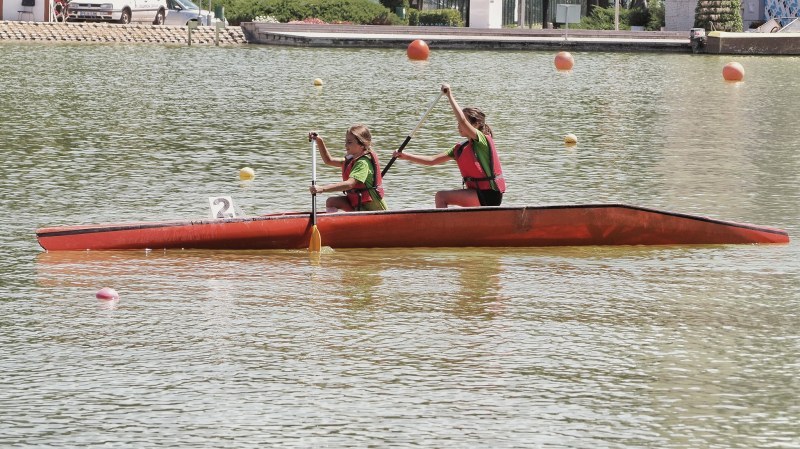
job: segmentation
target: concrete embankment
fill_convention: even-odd
[[[483,29],[454,27],[330,25],[243,23],[242,28],[248,42],[256,44],[316,47],[362,47],[405,48],[413,39],[422,39],[433,49],[536,50],[627,51],[692,52],[688,32],[656,32],[548,29],[544,30],[511,28],[497,29]]]
[[[229,26],[218,31],[213,27],[199,27],[192,31],[191,45],[218,45],[225,46],[251,44],[316,47],[406,48],[413,39],[422,39],[433,49],[504,50],[543,50],[693,52],[692,43],[685,32],[654,32],[583,30],[486,29],[439,27],[243,23],[242,26]],[[51,42],[136,43],[189,45],[188,27],[182,26],[158,26],[146,24],[76,23],[0,21],[0,40]],[[695,51],[700,53],[731,54],[794,55],[800,54],[800,33],[724,33],[714,32]]]
[[[318,47],[405,48],[413,39],[424,39],[432,49],[535,50],[692,52],[688,36],[681,32],[648,32],[577,30],[485,29],[449,27],[430,27],[244,23],[240,26],[229,26],[219,30],[219,46],[254,44]],[[188,45],[188,29],[184,26],[159,26],[148,24],[77,23],[0,21],[0,40],[60,42],[133,43]],[[192,45],[216,45],[216,28],[205,26],[192,30]]]
[[[126,25],[106,23],[32,22],[0,21],[0,41],[7,40],[43,42],[81,42],[104,43],[142,43],[188,45],[188,28],[184,26],[160,26],[145,24],[130,24]],[[226,46],[248,44],[239,26],[230,26],[219,30],[219,46]],[[192,30],[191,45],[216,45],[216,31],[214,27],[204,26]]]

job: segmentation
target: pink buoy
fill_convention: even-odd
[[[99,290],[96,294],[96,298],[98,299],[107,301],[112,300],[118,300],[119,298],[117,291],[112,288],[104,287]]]
[[[730,62],[724,66],[722,71],[723,77],[726,81],[742,81],[744,77],[745,73],[743,66],[737,62]]]

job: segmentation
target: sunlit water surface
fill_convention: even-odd
[[[573,72],[555,72],[551,52],[434,52],[429,62],[409,62],[403,51],[248,47],[240,48],[23,44],[0,42],[0,136],[3,203],[0,318],[0,447],[402,447],[709,448],[800,447],[800,251],[798,245],[623,248],[326,250],[317,261],[302,251],[248,252],[164,251],[43,253],[36,243],[34,229],[48,225],[206,217],[209,196],[231,195],[243,214],[309,209],[310,151],[305,133],[317,129],[338,152],[350,123],[368,123],[384,162],[409,133],[444,82],[450,82],[460,103],[483,107],[495,132],[510,187],[504,205],[528,205],[620,202],[784,228],[796,239],[800,230],[800,135],[796,132],[799,58],[737,57],[747,70],[745,83],[724,83],[720,70],[731,58],[666,54],[576,53]],[[390,208],[431,207],[436,190],[460,186],[456,165],[421,167],[398,161],[385,178]],[[442,101],[428,118],[406,151],[434,155],[458,141],[453,115]],[[104,285],[119,290],[119,302],[99,302],[93,294]],[[240,182],[237,174],[244,165],[255,168],[255,181]],[[332,183],[339,173],[320,165],[317,177]],[[568,132],[580,138],[576,148],[561,143]]]

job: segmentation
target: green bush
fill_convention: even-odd
[[[414,26],[418,26],[419,24],[419,15],[420,11],[416,9],[412,8],[408,11],[407,17],[409,24],[410,25]]]
[[[628,22],[628,26],[646,26],[649,22],[650,18],[650,14],[647,8],[637,8],[639,7],[629,9]]]
[[[409,8],[409,0],[380,0],[380,4],[387,8],[390,11],[395,12],[396,8],[400,7]]]
[[[372,20],[369,24],[374,25],[405,25],[406,21],[402,19],[396,14],[387,10],[382,12]]]
[[[656,0],[651,0],[649,9],[638,7],[629,9],[623,8],[619,8],[619,30],[629,30],[631,26],[644,26],[648,30],[659,31],[664,24],[664,5],[662,1]],[[582,18],[581,23],[574,25],[570,25],[570,28],[602,30],[614,30],[614,18],[615,12],[613,6],[606,8],[593,7],[591,14]]]
[[[650,15],[650,19],[647,25],[647,29],[653,31],[660,31],[665,25],[665,6],[663,0],[651,0],[649,7]]]
[[[302,20],[309,18],[316,18],[329,23],[380,24],[402,24],[403,20],[385,7],[370,0],[222,0],[221,2],[225,7],[226,17],[232,25],[238,25],[243,22],[250,22],[260,16],[271,16],[283,23]]]
[[[402,12],[398,13],[398,8],[404,8],[407,12],[409,8],[409,0],[380,0],[381,5],[387,8],[388,11],[394,14],[399,19],[399,22],[391,16],[387,17],[387,22],[384,24],[391,25],[403,25],[408,24],[404,17],[402,18],[397,14],[402,14]],[[373,23],[376,24],[383,24],[381,23]]]
[[[582,18],[581,23],[574,25],[570,25],[570,28],[600,30],[615,30],[614,22],[615,12],[614,6],[605,8],[594,7],[591,14]],[[619,8],[619,30],[630,30],[629,18],[631,9]]]
[[[409,25],[416,26],[442,26],[461,27],[464,25],[462,17],[458,10],[452,9],[426,10],[422,10],[410,9],[408,16]]]

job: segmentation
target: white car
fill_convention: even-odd
[[[166,25],[187,26],[190,21],[197,21],[199,25],[214,25],[218,20],[213,12],[201,8],[190,0],[166,0],[167,8],[166,18],[164,24]]]
[[[124,24],[132,22],[141,22],[159,25],[164,24],[167,9],[166,0],[74,0],[69,2],[66,19],[71,22],[78,21],[113,21]]]

